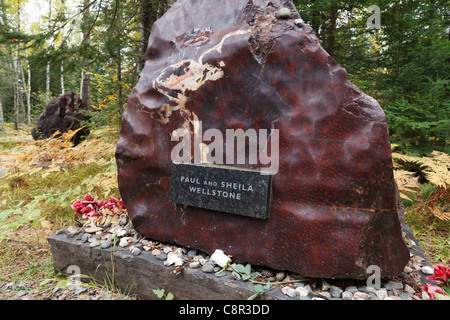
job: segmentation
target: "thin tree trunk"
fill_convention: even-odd
[[[61,90],[63,96],[65,93],[64,75],[64,60],[61,60]]]
[[[0,96],[0,130],[2,130],[4,122],[4,117],[3,108],[1,98]]]
[[[14,88],[14,128],[16,131],[19,130],[19,110],[18,95],[17,90],[18,92],[18,87],[15,83]]]
[[[89,62],[85,57],[83,60],[83,67],[81,85],[81,99],[85,104],[88,111],[90,108],[90,81],[91,83]],[[90,44],[90,30],[86,26],[90,13],[89,4],[89,0],[84,0],[84,9],[85,9],[83,18],[85,31],[83,31],[83,38],[87,46],[91,45]]]
[[[137,57],[137,62],[136,68],[138,76],[142,70],[145,63],[146,56],[146,52],[148,44],[149,37],[151,33],[152,27],[154,23],[158,18],[164,14],[168,7],[176,1],[170,0],[141,0],[140,23],[140,34],[138,50]]]
[[[87,70],[83,70],[82,75],[82,81],[81,98],[82,100],[85,104],[88,110],[89,110],[90,100],[90,68],[88,65]]]
[[[26,63],[28,76],[27,83],[27,119],[29,125],[31,122],[31,71],[28,56],[28,52],[26,49]]]
[[[122,66],[121,53],[121,49],[119,45],[117,50],[118,56],[118,64],[117,68],[118,88],[118,108],[119,114],[122,114],[123,110],[123,103],[122,90],[123,92],[122,83],[122,69],[121,71]]]
[[[24,102],[23,100],[22,89],[23,87],[25,90],[25,79],[23,65],[20,61],[19,64],[19,65],[22,82],[23,86],[19,86],[19,102],[21,107],[22,115],[22,121],[28,123],[29,123],[27,120],[27,114]]]
[[[51,98],[50,87],[51,82],[50,71],[50,65],[49,54],[49,50],[47,47],[47,58],[46,77],[46,97],[49,102]],[[49,0],[49,30],[51,26],[52,6],[52,2],[53,1]],[[51,45],[52,44],[49,44],[49,48]]]
[[[17,54],[15,58],[14,59],[13,65],[14,71],[14,103],[14,126],[15,130],[19,130],[19,95],[20,91],[19,82],[19,70],[20,48],[20,41],[17,46]],[[19,2],[17,10],[17,29],[20,33],[20,14],[21,8]]]

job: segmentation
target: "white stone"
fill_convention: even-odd
[[[281,288],[281,292],[286,295],[287,295],[287,293],[290,288],[291,287],[285,286]]]
[[[433,268],[432,268],[429,266],[423,266],[421,269],[421,271],[425,274],[430,275],[434,274]]]
[[[100,245],[100,241],[98,240],[94,240],[94,241],[90,243],[90,247],[100,246],[98,245]]]
[[[295,297],[300,295],[298,291],[290,287],[286,287],[289,288],[286,291],[286,295],[288,295],[290,297]]]
[[[119,244],[120,247],[127,247],[129,245],[130,241],[130,239],[126,237],[125,238],[121,238]]]
[[[67,229],[68,232],[74,235],[76,235],[80,233],[81,232],[81,228],[78,228],[74,226],[69,226]]]
[[[216,264],[223,268],[224,267],[232,260],[227,256],[226,256],[222,250],[218,249],[211,255],[210,260],[212,261]]]
[[[290,18],[291,14],[291,13],[290,9],[286,8],[281,8],[277,13],[277,18],[281,19],[282,18],[287,19],[285,18]]]
[[[200,267],[200,262],[198,261],[194,261],[190,263],[189,266],[191,269],[196,269]]]
[[[131,251],[132,254],[137,256],[138,255],[142,252],[141,251],[139,248],[134,247]]]
[[[405,293],[407,293],[411,295],[412,296],[414,296],[415,292],[415,291],[412,287],[407,284],[405,284],[404,289]]]
[[[164,247],[163,250],[164,253],[167,254],[168,254],[168,253],[173,251],[171,247]]]
[[[309,292],[310,294],[309,290],[308,290],[303,287],[298,287],[295,289],[299,294],[299,296],[308,296]]]
[[[358,288],[355,286],[349,286],[347,287],[346,287],[345,291],[350,291],[348,292],[354,293],[358,291]]]
[[[295,19],[294,23],[298,26],[302,26],[304,23],[303,19],[299,18],[300,19]]]
[[[326,291],[330,289],[330,284],[329,284],[325,281],[323,281],[322,284],[321,289],[322,291]]]
[[[422,292],[422,300],[430,300],[430,296],[429,295],[427,292]]]
[[[332,298],[331,293],[326,291],[320,291],[322,292],[317,293],[321,296],[329,300]]]
[[[127,234],[127,230],[121,229],[122,230],[118,230],[116,234],[117,237],[122,237],[126,235]]]
[[[344,291],[341,296],[343,300],[351,300],[353,296],[353,293],[349,291]]]
[[[384,300],[387,296],[388,298],[388,293],[386,289],[384,288],[380,289],[375,291],[377,292],[375,292],[377,296],[380,300]]]
[[[368,300],[371,296],[368,294],[363,292],[359,292],[359,291],[353,294],[352,300]]]
[[[176,266],[180,266],[183,265],[183,262],[181,258],[182,254],[182,252],[181,248],[179,248],[174,251],[169,252],[167,255],[167,265],[169,265],[169,266],[173,264]]]

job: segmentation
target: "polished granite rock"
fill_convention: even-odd
[[[394,180],[390,144],[386,117],[379,104],[348,81],[346,72],[321,46],[315,33],[309,25],[297,22],[302,18],[291,1],[245,0],[213,1],[197,1],[179,0],[154,24],[147,52],[147,60],[139,81],[131,94],[123,116],[121,132],[116,152],[120,191],[136,230],[150,238],[195,248],[211,253],[220,248],[235,261],[290,271],[312,277],[335,278],[365,278],[369,265],[379,266],[383,277],[400,273],[410,257],[402,236],[401,228],[403,212]],[[261,219],[175,203],[169,200],[173,165],[171,152],[178,142],[172,138],[182,128],[188,130],[193,141],[206,130],[215,129],[224,132],[229,129],[279,130],[279,167],[273,178],[269,219]],[[265,167],[259,160],[257,164],[231,164],[236,168],[259,170]],[[276,17],[281,8],[290,9],[290,16]]]

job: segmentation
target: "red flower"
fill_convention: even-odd
[[[77,210],[83,208],[84,206],[81,200],[78,200],[72,204],[71,207],[72,209]]]
[[[95,209],[92,204],[90,204],[88,205],[82,209],[81,208],[81,213],[84,219],[88,219],[90,217],[96,216],[98,215]]]
[[[430,297],[431,300],[435,300],[435,298],[434,294],[437,293],[438,293],[444,296],[448,296],[443,290],[443,289],[438,286],[427,283],[423,286],[422,290],[423,292],[427,292]]]
[[[446,283],[450,278],[450,268],[440,264],[441,265],[435,265],[433,269],[434,270],[434,274],[426,278],[429,280],[436,280],[434,281],[442,280],[446,285]]]
[[[83,207],[84,209],[84,205],[81,200],[79,200],[75,202],[71,205],[71,208],[75,210],[76,214],[80,216],[82,215],[81,210]]]
[[[99,207],[98,206],[98,202],[97,199],[95,199],[92,195],[88,193],[84,198],[82,201],[86,206],[90,204],[95,208]]]
[[[105,200],[100,200],[102,201],[98,202],[98,208],[100,209],[104,207],[108,202]]]
[[[82,200],[78,200],[71,205],[71,208],[75,210],[76,214],[83,217],[83,218],[87,219],[91,217],[102,216],[102,209],[104,208],[114,213],[114,214],[118,214],[122,212],[122,210],[126,210],[123,201],[117,199],[111,196],[108,201],[104,200],[99,201],[92,196],[89,192]]]

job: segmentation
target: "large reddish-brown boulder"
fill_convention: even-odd
[[[139,232],[154,239],[200,249],[211,253],[217,248],[233,256],[233,261],[291,271],[313,277],[336,278],[364,278],[369,265],[379,265],[383,277],[401,272],[409,259],[409,252],[403,240],[395,186],[386,116],[377,102],[363,93],[348,81],[346,72],[321,46],[311,26],[299,22],[300,16],[291,1],[245,0],[208,0],[198,1],[180,0],[154,25],[147,52],[147,60],[139,82],[132,92],[123,118],[117,157],[120,191],[134,225]],[[169,197],[172,162],[171,150],[178,142],[171,141],[171,133],[184,126],[191,129],[196,120],[202,121],[203,129],[216,128],[223,132],[227,129],[280,129],[279,172],[274,174],[270,218],[265,220],[171,203]],[[282,6],[291,9],[291,16],[285,19],[277,18],[277,13]]]
[[[91,132],[86,128],[82,128],[81,122],[89,119],[85,112],[87,108],[80,97],[74,91],[68,91],[68,92],[52,100],[48,103],[38,119],[35,126],[31,131],[32,137],[36,140],[46,139],[54,136],[56,132],[63,133],[74,131],[81,129],[71,138],[75,145],[79,144]]]

